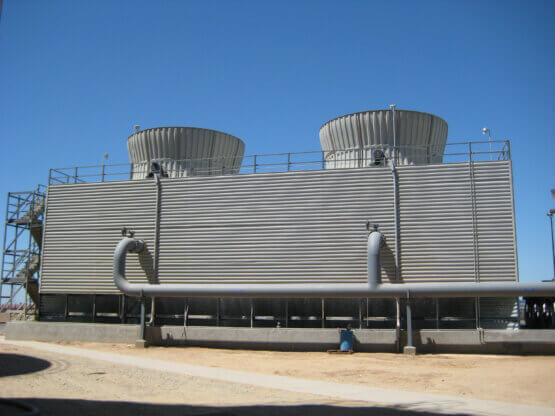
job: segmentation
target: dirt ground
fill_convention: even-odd
[[[133,345],[90,343],[74,343],[82,348],[206,366],[343,383],[410,391],[432,393],[480,399],[492,400],[550,407],[555,407],[555,356],[463,355],[448,354],[408,356],[397,354],[357,353],[350,355],[342,355],[313,352],[290,352],[254,351],[184,347],[150,347],[146,349],[137,349]]]
[[[14,399],[39,409],[41,416],[96,416],[100,415],[121,416],[153,416],[157,415],[172,416],[200,415],[211,416],[303,416],[307,415],[330,416],[406,416],[413,415],[424,416],[433,414],[371,406],[365,402],[343,401],[321,396],[272,389],[146,370],[139,368],[68,355],[63,355],[0,343],[0,397],[4,399]],[[0,416],[12,416],[23,414],[0,400]],[[157,353],[153,348],[147,352]]]

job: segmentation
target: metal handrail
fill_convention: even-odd
[[[238,167],[233,166],[239,158],[235,156],[229,156],[210,158],[197,158],[176,160],[168,158],[158,158],[154,160],[160,162],[170,161],[180,166],[179,172],[186,171],[199,173],[203,175],[218,175],[264,173],[297,170],[310,170],[352,168],[358,167],[363,168],[369,165],[372,151],[376,149],[382,150],[388,155],[397,154],[397,161],[411,156],[411,151],[424,154],[428,163],[441,157],[444,163],[456,163],[481,160],[488,160],[483,155],[494,155],[493,160],[510,160],[510,144],[508,140],[475,140],[473,141],[455,141],[442,145],[411,145],[394,147],[390,145],[377,144],[368,146],[363,149],[345,149],[346,156],[339,159],[333,157],[341,150],[320,150],[247,155],[242,158],[243,164]],[[50,169],[49,178],[49,184],[57,184],[100,182],[118,180],[128,180],[138,173],[137,165],[142,173],[147,161],[139,163],[124,163],[77,166]],[[492,150],[480,150],[480,145],[493,145],[497,147]],[[211,167],[209,162],[217,163],[219,167]],[[275,161],[269,159],[281,158]],[[174,169],[167,172],[174,173]]]

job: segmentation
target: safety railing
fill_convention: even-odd
[[[427,165],[425,164],[510,160],[510,142],[506,140],[466,141],[453,141],[443,146],[422,146],[412,145],[408,146],[372,145],[362,149],[352,149],[337,151],[311,151],[248,155],[243,157],[239,167],[240,158],[234,157],[203,158],[178,160],[168,159],[159,159],[134,164],[130,163],[110,164],[57,168],[50,169],[48,184],[61,184],[115,181],[144,178],[151,173],[150,162],[158,162],[162,176],[174,177],[187,176],[208,176],[313,170],[353,168],[386,167],[391,163],[398,165]]]

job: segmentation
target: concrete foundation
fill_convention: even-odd
[[[406,346],[403,348],[403,352],[405,355],[414,356],[416,355],[416,347],[412,346]]]
[[[53,342],[58,341],[72,342],[76,341],[89,342],[124,343],[134,344],[138,338],[139,326],[135,325],[92,324],[88,323],[58,323],[36,322],[22,322],[12,321],[7,323],[6,332],[6,339],[11,340],[27,340]]]
[[[258,328],[157,326],[146,328],[145,338],[148,345],[161,346],[171,345],[274,350],[323,351],[339,348],[339,332],[335,329],[310,329]],[[484,353],[507,354],[555,354],[555,330],[414,330],[413,338],[417,353]],[[13,340],[102,342],[135,344],[138,338],[139,325],[72,323],[24,322],[8,322],[6,330],[6,339]],[[364,330],[353,330],[355,338],[354,350],[360,352],[398,352],[395,330]],[[405,333],[401,332],[400,346],[406,345]]]

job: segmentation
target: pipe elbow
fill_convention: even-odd
[[[370,289],[376,289],[381,283],[381,268],[380,249],[383,243],[383,234],[378,231],[374,231],[368,235],[367,254],[367,269],[368,277],[367,275],[368,285]]]
[[[145,242],[133,238],[125,237],[118,244],[114,252],[113,277],[114,282],[118,289],[124,293],[131,294],[132,290],[132,285],[127,280],[125,276],[126,260],[126,256],[128,252],[139,253],[145,249]]]
[[[368,239],[368,251],[369,255],[370,253],[379,255],[379,251],[384,241],[382,233],[378,231],[374,231],[369,234]]]

